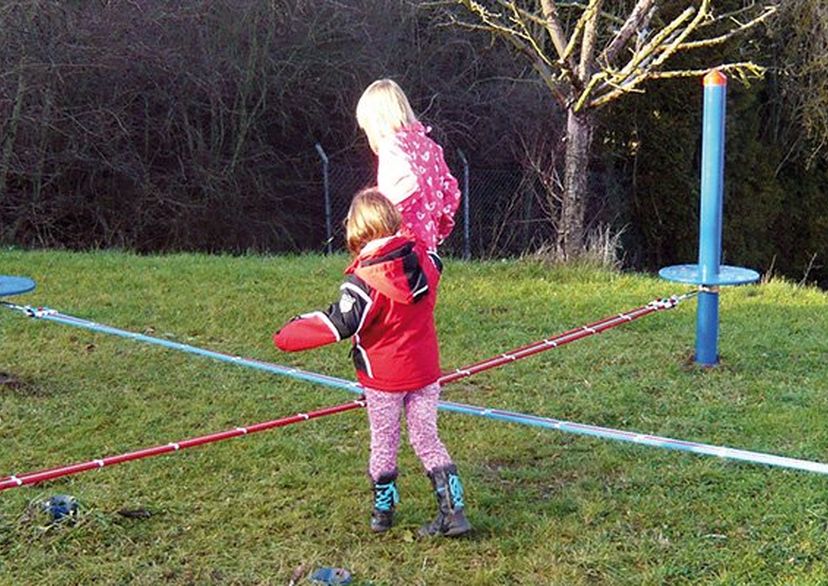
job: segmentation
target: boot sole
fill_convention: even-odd
[[[456,528],[443,532],[436,532],[432,533],[427,530],[421,528],[418,532],[418,536],[422,538],[443,537],[458,537],[466,535],[472,531],[472,525],[467,525],[467,526]]]
[[[457,537],[465,535],[472,531],[471,525],[467,525],[467,526],[456,528],[441,534],[447,537]]]

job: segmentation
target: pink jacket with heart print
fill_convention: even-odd
[[[395,136],[379,145],[377,183],[379,191],[395,204],[403,219],[403,231],[424,244],[427,250],[433,252],[450,234],[454,225],[454,216],[460,201],[460,193],[457,180],[452,175],[445,161],[442,148],[426,134],[431,130],[418,122],[397,132]]]

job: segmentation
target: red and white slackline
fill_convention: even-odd
[[[0,479],[0,491],[7,489],[41,482],[122,463],[178,451],[185,449],[301,422],[366,406],[364,400],[357,400],[343,404],[252,425],[237,427],[224,431],[142,449],[118,455],[110,456],[79,463],[9,476]]]

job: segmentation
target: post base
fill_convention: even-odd
[[[32,279],[25,277],[0,275],[0,297],[22,294],[30,291],[34,289],[36,285]]]
[[[697,264],[688,264],[684,265],[676,265],[665,267],[659,270],[659,277],[671,281],[699,285],[716,286],[739,285],[753,283],[759,280],[760,276],[758,272],[750,269],[725,265],[721,265],[717,273],[712,275],[703,275]]]

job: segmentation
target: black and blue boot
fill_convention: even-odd
[[[422,526],[419,531],[420,536],[425,537],[441,535],[451,537],[459,536],[468,533],[472,528],[464,513],[465,504],[463,486],[454,464],[433,470],[428,475],[432,482],[438,507],[437,517],[430,523]]]
[[[382,476],[374,482],[373,488],[374,498],[374,505],[371,520],[371,528],[373,532],[380,533],[385,532],[391,528],[393,523],[393,515],[396,503],[399,503],[399,494],[396,485],[397,472],[393,472]]]

